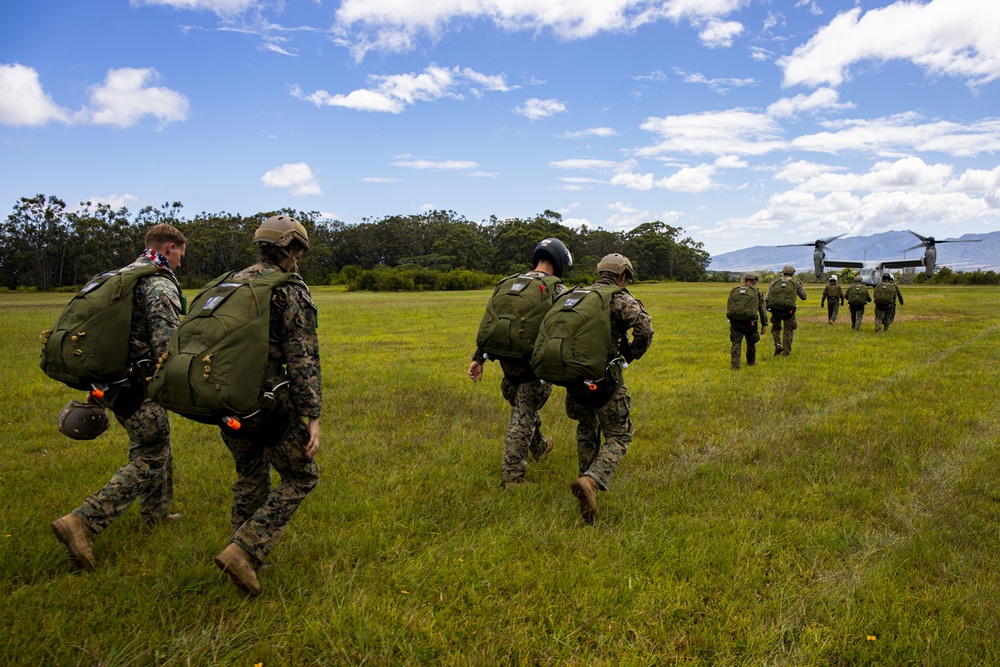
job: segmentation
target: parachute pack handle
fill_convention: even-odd
[[[128,385],[132,376],[140,372],[143,366],[152,366],[152,359],[142,359],[135,362],[129,366],[125,377],[117,381],[104,383],[92,383],[90,394],[99,399],[103,398],[109,390]],[[152,377],[143,377],[143,380],[148,382]]]
[[[277,384],[269,390],[265,391],[262,396],[262,404],[260,408],[242,417],[232,415],[228,415],[220,418],[223,425],[235,431],[239,430],[242,425],[242,421],[255,416],[264,410],[272,410],[277,404],[276,391],[290,383],[290,379]]]

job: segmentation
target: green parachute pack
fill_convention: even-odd
[[[854,284],[848,289],[847,298],[849,305],[856,308],[865,306],[870,300],[867,288],[863,285],[859,284]]]
[[[896,297],[896,290],[895,285],[889,282],[881,282],[874,287],[873,294],[873,299],[876,307],[882,310],[887,310],[893,307]]]
[[[795,310],[797,303],[797,290],[795,281],[783,277],[770,286],[767,297],[767,308],[773,312],[774,310],[786,312]]]
[[[550,275],[539,277],[520,274],[506,277],[498,283],[487,305],[478,330],[476,341],[477,346],[491,358],[503,358],[521,360],[528,360],[531,356],[540,323],[552,304],[555,287],[561,282],[560,278]]]
[[[758,292],[753,286],[744,284],[733,288],[730,293],[727,304],[727,319],[735,321],[746,322],[758,319],[759,313],[759,303]]]
[[[75,389],[89,391],[96,385],[111,385],[126,379],[129,373],[129,346],[135,287],[141,279],[160,273],[176,281],[172,274],[151,264],[140,264],[135,266],[104,272],[90,279],[65,307],[51,330],[41,332],[44,343],[40,360],[40,368],[46,375]]]
[[[605,377],[609,360],[608,356],[611,343],[610,305],[612,297],[625,289],[616,285],[602,285],[595,287],[574,289],[558,297],[541,322],[531,358],[531,367],[536,376],[548,382],[564,386],[581,381],[597,382]]]
[[[192,302],[189,312],[171,339],[166,353],[159,361],[147,392],[148,396],[170,410],[190,419],[204,423],[227,423],[230,418],[238,419],[274,405],[273,387],[265,387],[266,382],[276,383],[283,371],[268,358],[271,301],[274,290],[287,283],[295,283],[308,290],[299,274],[274,271],[249,280],[233,278],[236,272],[227,273],[207,284]]]

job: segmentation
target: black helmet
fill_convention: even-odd
[[[882,276],[882,280],[885,281],[891,281],[892,277],[891,273],[887,271]]]
[[[563,242],[554,238],[547,238],[540,241],[534,250],[532,257],[532,263],[536,266],[541,259],[548,259],[552,264],[554,268],[554,274],[561,278],[566,268],[571,267],[573,263],[572,255]]]
[[[109,426],[109,421],[105,409],[98,404],[75,401],[69,401],[58,414],[57,423],[58,428],[64,435],[77,440],[92,440],[102,434]]]

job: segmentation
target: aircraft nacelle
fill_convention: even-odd
[[[925,274],[927,278],[931,277],[935,269],[936,259],[936,247],[930,246],[925,249],[923,260],[925,268]]]
[[[814,252],[814,269],[816,278],[822,278],[824,273],[824,262],[826,255],[822,248],[817,246]]]

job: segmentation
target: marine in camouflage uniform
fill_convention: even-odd
[[[865,304],[857,305],[851,304],[848,298],[848,303],[852,320],[852,329],[860,332],[865,308]],[[848,291],[848,296],[855,292],[860,294],[859,289],[863,291],[865,296],[864,303],[872,302],[872,298],[867,288],[862,282],[863,278],[859,275],[854,278],[855,283]]]
[[[152,362],[165,352],[171,336],[179,325],[182,308],[181,291],[173,270],[179,267],[186,250],[186,239],[175,227],[159,223],[146,234],[147,250],[125,269],[154,264],[161,271],[138,281],[134,291],[128,359],[135,369],[126,385],[109,389],[100,400],[88,393],[88,402],[97,402],[110,409],[129,437],[128,463],[121,467],[105,486],[86,499],[81,506],[51,524],[55,533],[66,545],[72,559],[79,568],[92,569],[96,564],[92,552],[92,538],[104,530],[138,499],[142,526],[148,526],[157,522],[179,518],[168,513],[173,500],[173,467],[169,424],[166,410],[145,396],[146,388],[142,362]]]
[[[535,376],[528,362],[501,358],[500,365],[503,372],[501,383],[501,393],[511,407],[502,460],[501,475],[501,485],[507,488],[525,482],[528,458],[540,462],[546,459],[553,446],[552,438],[542,434],[542,421],[539,413],[552,393],[552,385],[541,381]],[[543,278],[550,275],[561,276],[565,268],[572,265],[572,258],[565,246],[552,243],[553,239],[545,239],[536,247],[533,259],[536,268],[522,275],[533,278]],[[467,375],[475,382],[481,378],[486,356],[481,349],[476,349]],[[560,281],[551,291],[551,301],[568,289]]]
[[[279,397],[290,419],[286,431],[263,437],[241,437],[223,428],[222,439],[234,457],[237,479],[232,488],[231,543],[216,559],[216,564],[229,574],[238,587],[254,596],[262,592],[255,573],[275,545],[297,509],[318,483],[319,471],[313,457],[319,446],[319,420],[322,409],[322,379],[317,331],[317,310],[306,287],[290,282],[275,289],[271,301],[268,359],[272,367],[283,368],[289,391]],[[306,232],[299,222],[287,216],[273,216],[262,223],[254,241],[261,244],[261,261],[235,274],[234,279],[249,280],[277,271],[293,271],[298,258],[308,247]],[[240,432],[252,430],[265,425],[245,420]],[[271,488],[271,467],[279,473],[282,482]],[[286,241],[286,246],[278,245],[277,238]]]
[[[756,345],[760,340],[762,334],[766,333],[768,322],[763,294],[756,288],[756,284],[759,279],[756,272],[750,271],[744,275],[744,284],[751,287],[758,300],[758,319],[747,321],[730,320],[731,360],[731,368],[739,371],[740,365],[742,342],[746,338],[746,359],[748,367],[756,364]],[[742,287],[738,285],[732,291],[738,290]]]
[[[542,434],[542,421],[539,413],[552,393],[552,385],[541,381],[534,375],[528,363],[499,359],[503,375],[500,386],[503,397],[512,406],[505,439],[501,473],[501,485],[508,486],[525,482],[528,455],[536,461],[544,461],[552,447],[552,438]],[[473,363],[482,366],[486,359],[481,350],[477,350],[473,357]],[[553,298],[568,290],[561,282],[552,290]],[[545,276],[544,272],[532,271],[522,275],[533,277]]]
[[[589,524],[598,519],[597,490],[607,490],[612,477],[631,444],[634,428],[630,416],[630,399],[620,364],[611,364],[605,381],[618,384],[608,401],[602,406],[588,405],[587,395],[572,388],[567,388],[566,405],[567,416],[578,422],[576,433],[579,477],[571,486],[571,490],[578,499],[583,520]],[[608,354],[609,360],[621,357],[628,361],[641,358],[650,347],[653,336],[651,317],[639,300],[625,290],[612,297],[609,308],[611,321],[611,342]],[[634,278],[634,270],[630,261],[619,253],[604,257],[598,265],[599,278],[590,288],[619,284],[623,289],[626,282]],[[630,344],[626,335],[630,329],[633,337]]]
[[[797,326],[797,320],[793,309],[790,315],[786,313],[776,314],[773,308],[769,306],[772,316],[771,320],[772,336],[775,347],[775,355],[789,356],[792,348],[793,333]],[[806,300],[807,295],[800,281],[794,279],[794,267],[788,265],[783,268],[782,275],[770,284],[766,300],[770,304],[770,294],[775,285],[783,280],[794,280],[796,288],[796,293],[799,299]]]
[[[834,324],[839,311],[839,307],[843,305],[845,298],[842,288],[838,283],[836,276],[831,276],[829,284],[824,289],[823,295],[821,299],[821,308],[826,303],[828,311],[828,324]]]
[[[903,299],[900,291],[898,287],[895,283],[890,273],[886,273],[883,277],[883,283],[889,283],[894,289],[893,303],[887,308],[883,310],[877,303],[875,306],[875,331],[879,332],[883,330],[888,331],[889,326],[894,322],[896,311],[896,302],[903,306]]]

